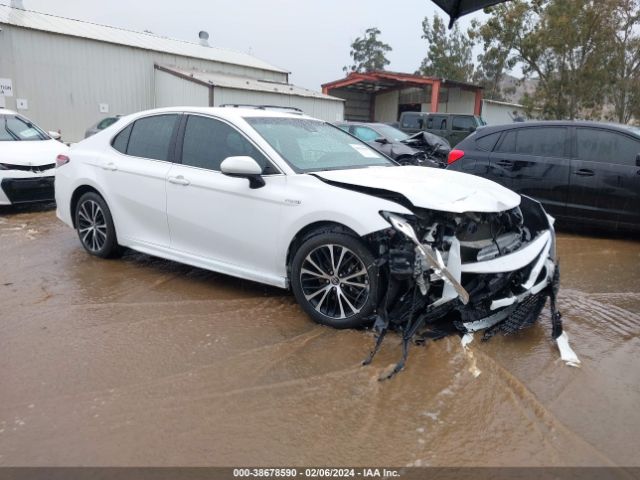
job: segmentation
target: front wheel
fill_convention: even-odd
[[[75,220],[76,228],[80,241],[87,252],[93,255],[103,258],[107,258],[117,256],[120,252],[120,248],[117,241],[114,223],[109,209],[103,198],[95,192],[89,192],[82,195],[77,204],[75,214]]]
[[[379,286],[378,268],[370,251],[360,240],[348,234],[333,232],[323,232],[308,238],[295,253],[291,266],[291,286],[296,299],[303,309],[318,323],[337,328],[353,328],[366,325],[377,305]]]

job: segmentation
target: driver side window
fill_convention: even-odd
[[[227,158],[233,156],[250,156],[263,168],[263,174],[279,173],[261,152],[241,134],[235,129],[226,123],[216,119],[193,115],[189,115],[185,128],[182,150],[182,164],[189,166],[211,170],[220,171],[220,165]]]

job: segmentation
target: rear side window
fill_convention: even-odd
[[[640,153],[640,140],[636,140],[628,136],[616,132],[604,130],[587,128],[576,128],[577,144],[577,157],[582,160],[598,162],[620,164],[632,166],[636,165],[636,158]]]
[[[432,123],[432,127],[429,128],[431,128],[439,130],[446,130],[447,128],[447,117],[445,116],[434,116],[429,118],[433,120]]]
[[[563,157],[567,156],[568,135],[568,129],[564,127],[539,127],[535,128],[525,128],[507,131],[495,150],[498,152],[505,153],[514,153],[522,155],[526,155],[552,157]]]
[[[109,117],[105,119],[104,119],[98,123],[96,128],[99,130],[105,129],[115,123],[120,118],[116,117]]]
[[[476,139],[476,147],[480,150],[491,152],[493,149],[501,134],[501,131],[496,133],[490,134]]]
[[[126,154],[127,147],[133,125],[129,125],[129,126],[120,132],[114,139],[112,143],[113,148],[122,153]]]
[[[530,155],[550,157],[565,157],[567,141],[567,128],[559,127],[551,127],[547,128],[543,127],[541,128],[531,128],[519,129],[517,133],[517,140],[516,153],[524,155]]]
[[[184,165],[216,171],[220,171],[220,165],[227,158],[233,156],[250,156],[262,167],[264,174],[278,173],[263,154],[257,148],[235,129],[226,123],[215,119],[192,115],[188,117],[185,129],[182,151],[182,161]]]
[[[422,128],[420,119],[424,116],[419,113],[409,113],[402,116],[402,128],[417,129]]]
[[[128,155],[165,161],[169,159],[169,149],[171,142],[173,133],[179,115],[171,114],[169,115],[160,115],[143,118],[136,121],[133,125],[126,152]]]
[[[476,119],[472,116],[457,116],[452,118],[452,130],[463,131],[470,131],[471,129],[475,129],[476,125]]]

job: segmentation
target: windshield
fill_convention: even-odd
[[[290,165],[296,172],[308,172],[324,170],[333,170],[374,166],[387,166],[395,164],[375,150],[336,127],[321,121],[299,118],[267,117],[246,117],[245,119]]]
[[[377,125],[375,128],[381,135],[388,139],[392,139],[392,140],[397,142],[405,140],[409,138],[409,135],[393,127],[386,125]]]
[[[0,115],[0,141],[31,141],[48,140],[49,138],[45,133],[32,123],[20,117],[11,115]]]

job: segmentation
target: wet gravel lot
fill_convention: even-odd
[[[360,365],[372,346],[373,334],[365,331],[338,331],[312,324],[287,292],[131,252],[119,260],[99,260],[85,254],[72,230],[58,222],[51,207],[0,210],[0,465],[115,465],[119,466],[298,465],[404,466],[409,465],[639,465],[640,388],[640,241],[560,234],[558,245],[563,277],[559,303],[571,344],[582,361],[582,368],[565,367],[552,340],[548,308],[537,325],[519,334],[470,345],[482,375],[475,378],[457,336],[412,349],[405,371],[390,381],[379,382],[377,377],[400,357],[399,339],[392,334],[370,367]]]

